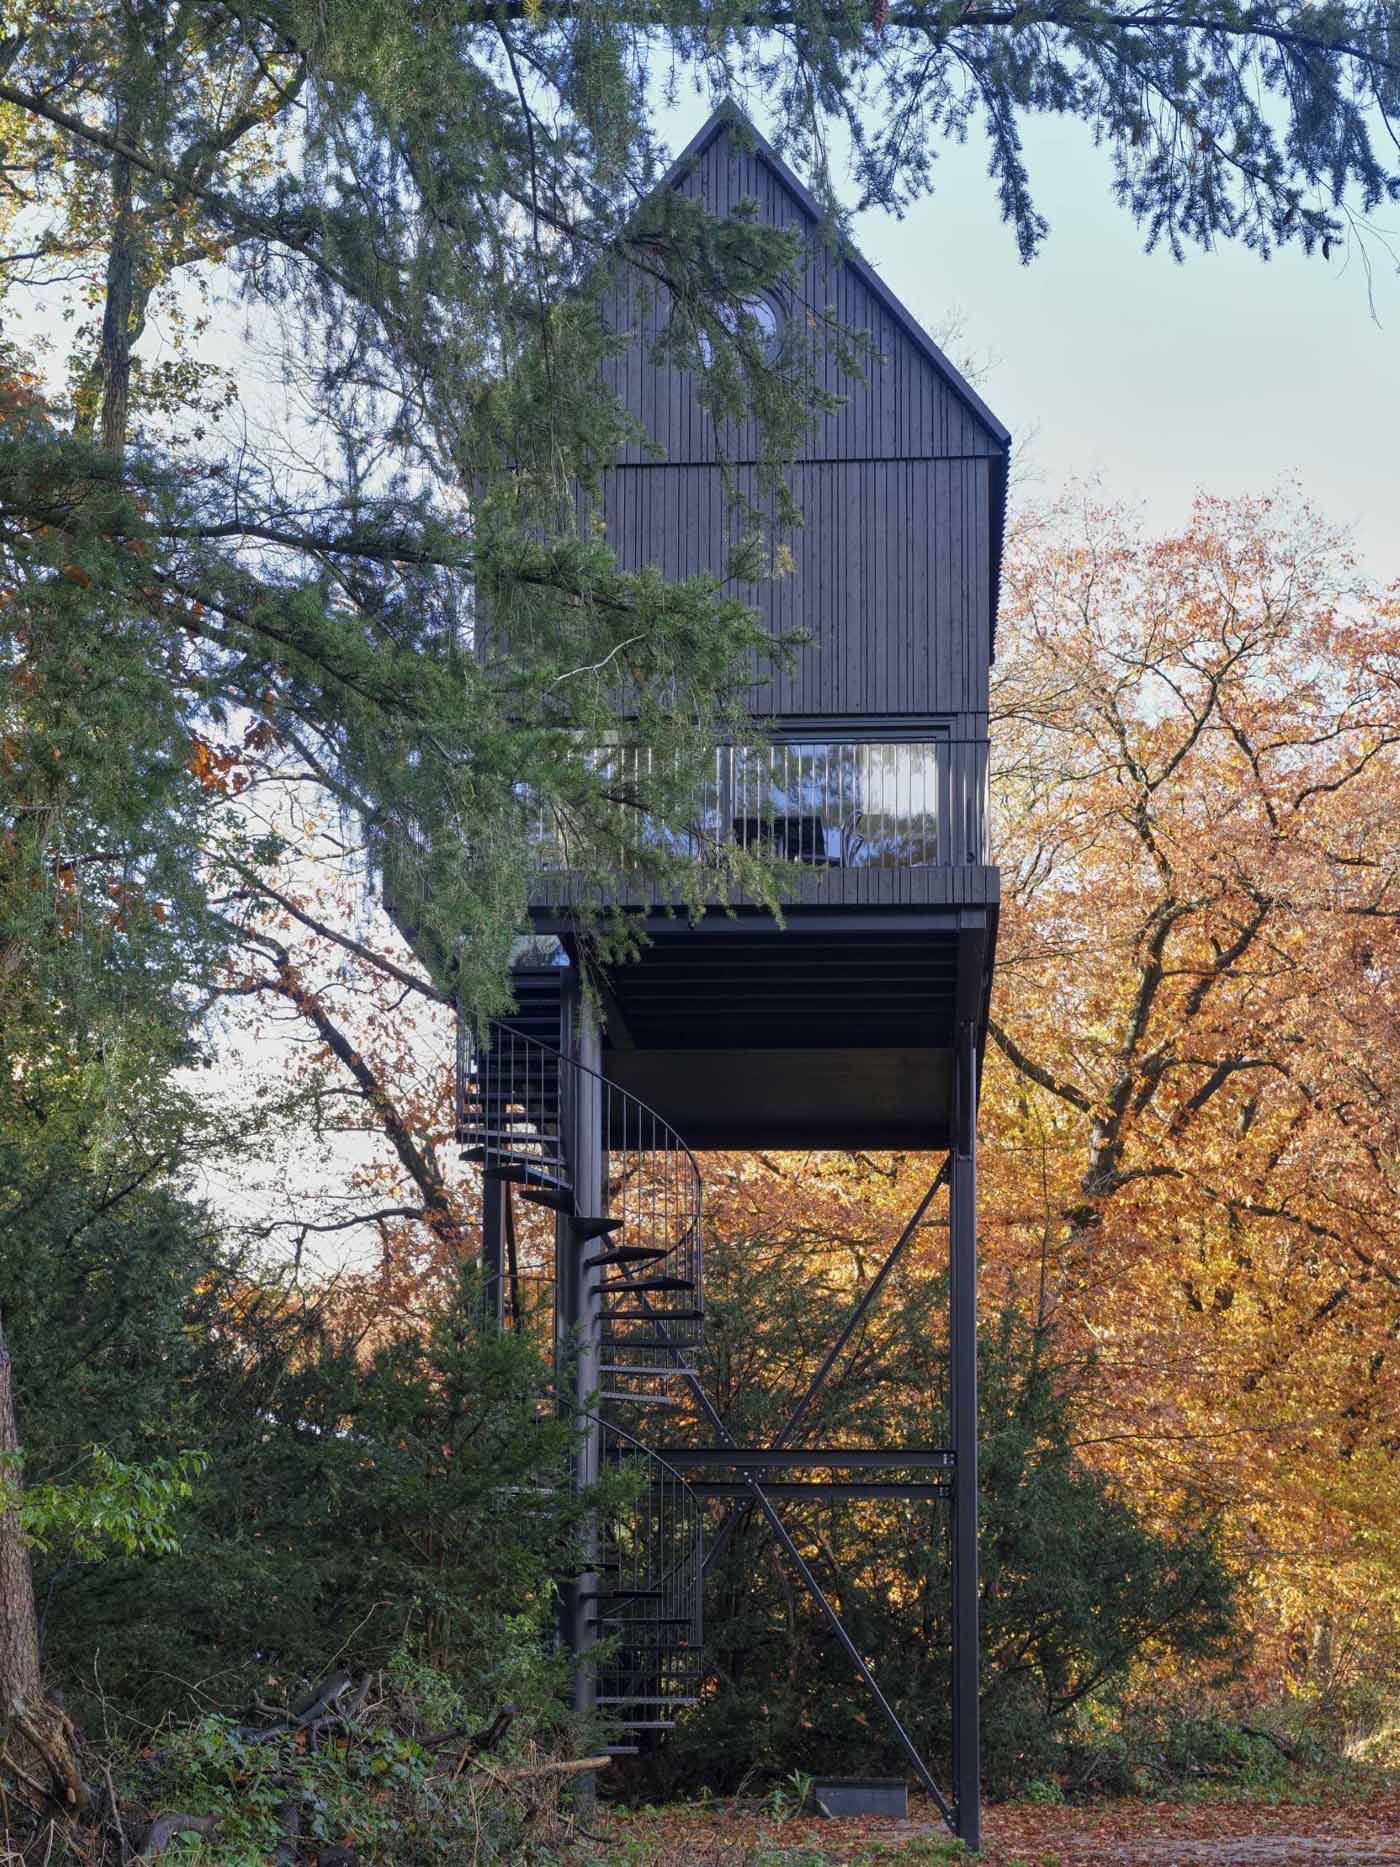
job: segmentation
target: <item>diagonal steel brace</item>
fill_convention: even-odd
[[[836,1340],[774,1441],[772,1450],[781,1450],[789,1444],[853,1335],[880,1294],[886,1282],[911,1242],[938,1191],[947,1183],[951,1168],[951,1155],[924,1194],[877,1274],[857,1300]],[[705,1553],[702,1574],[723,1550],[753,1508],[751,1499],[728,1510]]]
[[[847,1630],[757,1477],[747,1469],[741,1475],[751,1494],[751,1502],[734,1510],[720,1531],[723,1535],[745,1509],[756,1508],[763,1514],[874,1699],[919,1780],[931,1796],[949,1830],[956,1828],[954,1811]],[[911,1240],[949,1170],[946,1162],[924,1195],[891,1254],[854,1309],[836,1342],[786,1425],[774,1449],[781,1449],[798,1425],[860,1321]],[[737,1444],[692,1366],[677,1353],[677,1369],[711,1425],[728,1448]],[[669,1334],[663,1318],[658,1316],[662,1334]]]

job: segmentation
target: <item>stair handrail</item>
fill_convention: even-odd
[[[679,1469],[670,1464],[663,1453],[656,1450],[611,1419],[582,1407],[577,1416],[598,1425],[613,1436],[626,1440],[628,1444],[661,1466],[683,1487],[698,1513],[701,1504],[689,1481]]]
[[[466,1126],[466,1085],[470,1057],[482,1055],[481,1029],[500,1034],[511,1042],[550,1058],[560,1067],[594,1079],[601,1087],[605,1115],[614,1097],[651,1123],[664,1141],[645,1150],[682,1158],[688,1170],[689,1198],[682,1228],[666,1247],[668,1254],[692,1246],[697,1304],[702,1302],[702,1239],[704,1180],[694,1153],[673,1125],[642,1099],[611,1081],[602,1072],[580,1062],[556,1048],[513,1027],[504,1019],[471,1020],[460,1009],[457,1016],[457,1060],[455,1094],[456,1125],[459,1135]]]
[[[666,1459],[665,1455],[610,1419],[583,1408],[579,1416],[600,1426],[604,1432],[627,1441],[630,1446],[664,1470],[684,1491],[689,1507],[695,1514],[697,1529],[703,1530],[701,1502],[686,1476]],[[673,1568],[661,1579],[668,1582],[677,1571]],[[700,1568],[703,1575],[703,1555]]]
[[[700,1654],[704,1638],[703,1599],[704,1556],[703,1543],[704,1516],[700,1501],[684,1474],[671,1464],[663,1454],[614,1421],[585,1409],[580,1416],[598,1425],[603,1433],[625,1441],[627,1446],[665,1474],[671,1482],[683,1511],[689,1550],[683,1556],[664,1556],[656,1571],[648,1571],[665,1600],[673,1600],[677,1606],[685,1604],[688,1640],[677,1640],[671,1651],[675,1656]],[[597,1625],[604,1630],[610,1617],[605,1612],[599,1616]],[[681,1696],[664,1690],[659,1695],[667,1699]],[[624,1600],[628,1591],[621,1590]]]

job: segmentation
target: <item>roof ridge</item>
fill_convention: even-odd
[[[841,258],[861,280],[1003,451],[1010,452],[1011,433],[855,245],[846,241]],[[824,219],[821,204],[733,98],[727,95],[671,165],[659,186],[675,188],[725,129],[736,122],[751,140],[759,156],[770,166],[814,223]]]

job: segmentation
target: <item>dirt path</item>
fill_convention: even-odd
[[[1359,1806],[1248,1806],[1240,1804],[1173,1805],[1121,1803],[1095,1809],[1015,1808],[989,1810],[986,1826],[987,1854],[1000,1867],[1021,1859],[1036,1867],[1050,1854],[1061,1867],[1334,1867],[1400,1867],[1400,1799]]]
[[[982,1867],[1400,1867],[1400,1796],[1353,1804],[1256,1806],[1241,1803],[1165,1804],[1118,1802],[1091,1807],[992,1806],[986,1814]],[[846,1863],[855,1860],[921,1867],[946,1860],[947,1831],[918,1808],[908,1823],[797,1819],[777,1823],[754,1810],[713,1805],[652,1811],[618,1825],[613,1836],[646,1844],[646,1852],[627,1855],[652,1867],[750,1867],[756,1860]]]

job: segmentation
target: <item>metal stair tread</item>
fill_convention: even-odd
[[[493,1149],[491,1155],[482,1166],[483,1176],[509,1182],[518,1187],[522,1197],[532,1194],[543,1193],[573,1196],[573,1188],[561,1163],[549,1162],[524,1165],[517,1161],[502,1160],[498,1149]]]
[[[564,1168],[563,1157],[556,1154],[546,1155],[525,1155],[515,1148],[480,1145],[464,1148],[463,1159],[485,1162],[488,1171],[498,1178],[518,1179],[523,1183],[527,1176],[533,1176],[552,1185],[564,1185],[564,1181],[543,1170],[547,1168]],[[511,1137],[518,1143],[523,1137]]]
[[[662,1350],[686,1351],[705,1347],[702,1339],[693,1339],[608,1337],[603,1338],[603,1350],[622,1350],[626,1349],[656,1351]],[[679,1376],[693,1371],[683,1367],[675,1365],[631,1370],[640,1373],[650,1373]]]
[[[479,1124],[468,1124],[464,1138],[464,1145],[469,1144],[475,1146],[484,1145],[494,1140],[539,1145],[553,1144],[554,1136],[539,1134],[533,1117],[522,1113],[515,1121],[504,1126],[483,1126]],[[563,1158],[557,1154],[552,1157],[558,1159]]]
[[[618,1230],[627,1222],[622,1219],[612,1217],[572,1214],[570,1219],[579,1242],[587,1242],[595,1237],[604,1236]]]
[[[607,1695],[599,1694],[595,1701],[598,1705],[625,1705],[675,1707],[699,1704],[699,1699],[694,1697]]]
[[[676,1378],[682,1374],[682,1370],[673,1366],[654,1366],[646,1364],[626,1363],[602,1363],[599,1368],[599,1373],[630,1375],[642,1377],[662,1377],[668,1379]],[[630,1344],[621,1344],[618,1346],[630,1346]]]
[[[572,1201],[572,1193],[549,1192],[538,1188],[522,1187],[520,1197],[527,1202],[547,1207],[567,1215]]]
[[[604,1268],[615,1264],[638,1263],[666,1257],[669,1253],[666,1247],[620,1246],[583,1260],[581,1268],[585,1270]],[[619,1228],[627,1222],[621,1218],[607,1221],[613,1228]]]
[[[601,1617],[616,1626],[638,1626],[658,1630],[669,1627],[689,1627],[692,1623],[692,1616],[636,1616],[608,1615]]]
[[[629,1294],[659,1291],[693,1290],[696,1286],[694,1280],[671,1275],[665,1275],[655,1278],[641,1279],[604,1280],[596,1287],[605,1294],[623,1293]]]
[[[659,1323],[703,1320],[704,1310],[697,1308],[683,1308],[685,1309],[629,1311],[617,1310],[603,1311],[603,1323],[632,1322]]]
[[[559,1103],[558,1098],[515,1085],[488,1086],[465,1089],[459,1105],[463,1111],[486,1110],[497,1112],[504,1109],[541,1113],[558,1111]]]

